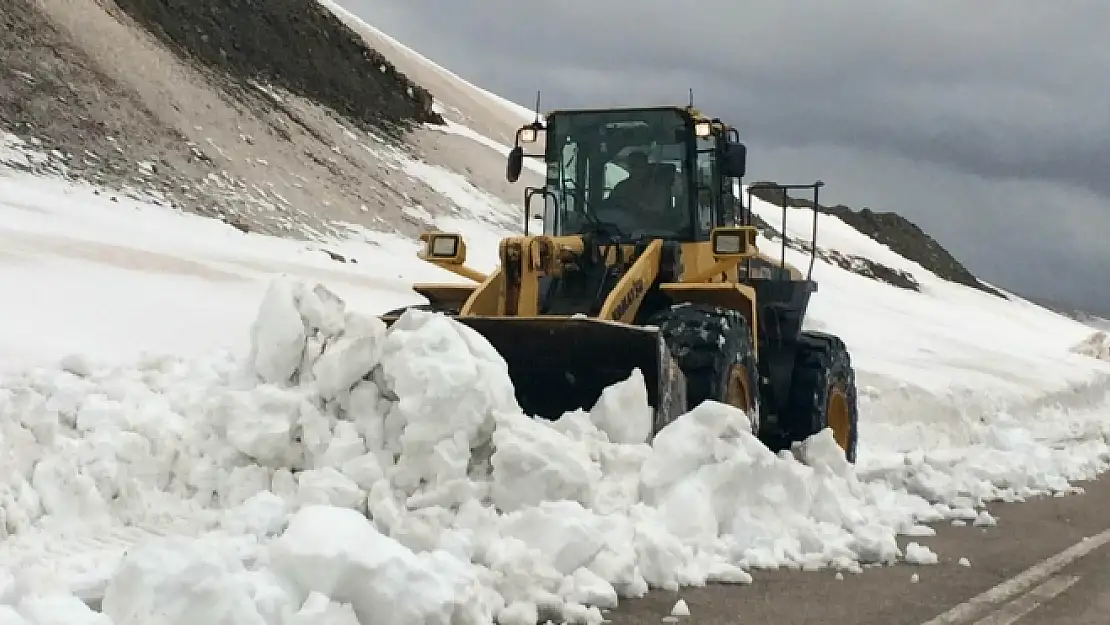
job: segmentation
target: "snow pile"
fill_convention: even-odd
[[[48,622],[45,610],[61,610],[66,622],[117,623],[396,623],[533,623],[547,618],[599,624],[602,609],[656,587],[751,581],[751,568],[782,566],[860,571],[862,563],[922,560],[923,553],[901,554],[897,534],[930,535],[922,521],[979,517],[975,509],[992,486],[988,476],[948,497],[930,457],[893,479],[860,479],[826,430],[789,453],[774,454],[752,437],[744,412],[716,403],[704,403],[645,442],[650,414],[639,373],[608,390],[598,406],[548,423],[521,413],[502,358],[474,331],[442,315],[411,311],[388,329],[380,320],[348,310],[343,300],[323,287],[278,280],[271,285],[251,332],[251,350],[244,362],[225,354],[208,360],[151,359],[129,369],[102,369],[81,358],[66,359],[63,371],[39,369],[9,381],[0,392],[0,434],[9,453],[0,458],[0,563],[10,579],[0,578],[0,602],[32,622]],[[1092,445],[1066,465],[1035,442],[1012,435],[996,442],[1039,460],[1024,477],[1005,476],[1026,488],[1067,489],[1067,478],[1105,468],[1110,450]],[[71,593],[103,598],[103,616],[90,612]],[[937,498],[917,496],[932,483]]]
[[[1082,355],[1088,356],[1105,361],[1110,362],[1110,334],[1103,331],[1097,331],[1072,349],[1073,352]]]

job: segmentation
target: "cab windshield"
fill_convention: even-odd
[[[694,153],[686,118],[676,109],[554,113],[547,118],[547,189],[549,193],[545,230],[560,236],[603,230],[619,238],[655,237],[689,239],[693,234],[691,191],[684,186],[685,174]]]

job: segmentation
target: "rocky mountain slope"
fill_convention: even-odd
[[[74,3],[63,0],[9,0],[0,16],[0,129],[10,134],[6,141],[29,141],[50,157],[42,161],[15,163],[23,168],[90,180],[130,195],[153,196],[181,209],[223,219],[242,229],[299,237],[350,233],[352,226],[412,234],[443,216],[492,220],[509,231],[519,224],[521,187],[505,183],[502,147],[528,113],[468,84],[352,16],[330,0],[108,0]],[[994,293],[917,226],[895,214],[835,206],[821,209],[949,280]],[[916,290],[919,286],[908,273],[820,247],[817,254],[841,266],[898,287]],[[468,213],[454,188],[499,205],[493,216]],[[804,250],[809,242],[789,240],[789,246]],[[789,206],[806,206],[808,201],[789,197]],[[526,170],[525,183],[537,183],[535,174]],[[773,225],[763,224],[766,233],[775,234]]]
[[[251,83],[261,80],[324,105],[344,116],[380,130],[417,123],[443,123],[443,118],[432,110],[432,95],[397,70],[388,60],[343,26],[333,13],[318,4],[302,0],[272,0],[264,3],[245,0],[191,0],[187,2],[167,2],[163,0],[114,0],[121,9],[185,58],[191,58],[238,83],[240,94],[251,94]]]
[[[467,168],[503,172],[503,156],[481,144],[436,130],[445,121],[433,108],[432,96],[315,0],[220,1],[104,0],[72,3],[66,0],[9,0],[0,11],[0,132],[0,141],[27,141],[51,156],[45,161],[8,164],[93,181],[129,195],[151,196],[182,209],[232,222],[242,228],[299,237],[348,231],[348,224],[413,234],[434,215],[459,215],[459,207],[407,168],[416,160],[465,176]],[[481,188],[498,200],[515,200],[519,192],[492,183]]]

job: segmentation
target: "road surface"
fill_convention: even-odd
[[[940,556],[940,564],[929,566],[900,565],[865,569],[860,575],[845,573],[843,580],[836,580],[834,572],[752,571],[755,580],[750,586],[715,585],[672,592],[655,591],[643,599],[626,601],[605,616],[615,625],[664,622],[676,600],[683,597],[690,607],[691,616],[676,619],[683,625],[728,625],[750,623],[773,623],[777,625],[1104,625],[1110,622],[1110,477],[1082,484],[1086,494],[1040,498],[1017,504],[998,504],[988,507],[999,522],[994,528],[955,527],[945,523],[935,524],[936,537],[904,537],[898,541],[903,547],[911,540],[927,545]],[[957,564],[961,557],[969,558],[970,568]],[[916,584],[910,579],[915,572],[919,578]]]

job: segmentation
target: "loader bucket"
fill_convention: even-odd
[[[545,317],[493,317],[465,316],[454,319],[473,329],[490,343],[506,362],[519,404],[526,414],[556,420],[566,412],[581,408],[588,411],[595,405],[605,388],[628,378],[634,369],[639,368],[647,387],[648,402],[654,413],[654,433],[686,410],[685,380],[666,348],[657,330],[591,318]],[[388,325],[397,317],[382,317]]]

